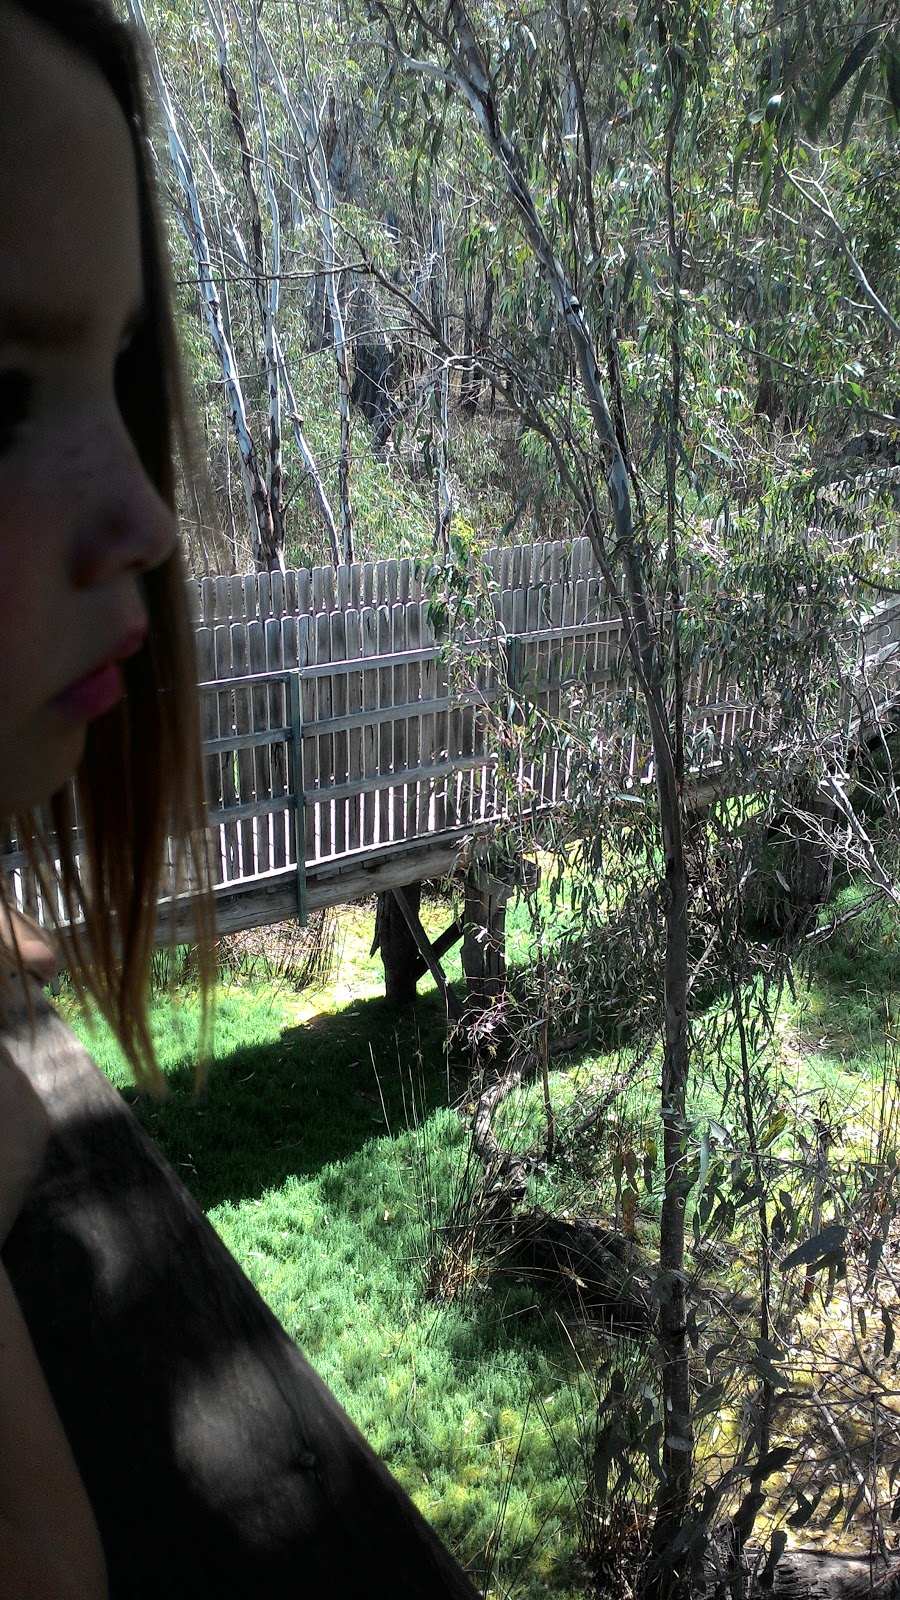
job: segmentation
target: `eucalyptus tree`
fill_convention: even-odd
[[[644,487],[633,462],[627,429],[627,408],[611,318],[601,311],[606,286],[599,248],[594,166],[585,101],[588,83],[574,45],[578,22],[596,49],[600,29],[596,19],[574,19],[567,3],[540,16],[541,50],[524,20],[496,45],[532,51],[532,94],[547,107],[538,142],[553,152],[555,195],[544,185],[515,128],[528,96],[520,63],[520,103],[510,116],[496,72],[465,8],[454,0],[445,12],[426,14],[418,8],[397,19],[385,6],[375,8],[385,25],[387,46],[399,68],[420,80],[424,98],[449,91],[467,105],[490,152],[570,354],[562,377],[568,391],[548,390],[546,364],[540,378],[520,367],[512,378],[515,405],[552,452],[558,470],[579,506],[609,590],[623,618],[631,667],[642,695],[650,730],[664,864],[663,893],[666,923],[664,1046],[662,1079],[665,1179],[658,1285],[665,1417],[659,1526],[661,1543],[671,1544],[687,1515],[693,1489],[691,1409],[684,1260],[686,1098],[689,1066],[688,987],[688,875],[685,840],[683,699],[674,622],[680,595],[675,557],[675,485],[668,490],[666,564],[672,611],[662,624],[655,599],[658,577]],[[667,124],[675,136],[691,88],[690,75],[672,52],[663,57],[671,102]],[[672,342],[672,362],[679,360],[677,327]],[[557,99],[559,81],[573,92]],[[679,421],[673,409],[670,436]],[[397,21],[409,35],[402,43]],[[671,173],[667,199],[672,206]]]
[[[320,114],[329,82],[315,83],[308,64],[301,30],[298,40],[280,33],[274,55],[255,4],[229,0],[205,0],[193,15],[155,10],[149,20],[140,0],[128,0],[129,8],[144,33],[162,115],[174,184],[167,185],[193,260],[199,296],[221,373],[245,496],[254,559],[259,566],[283,566],[286,509],[297,485],[285,484],[284,417],[298,457],[297,476],[309,485],[335,564],[353,557],[349,470],[349,372],[338,283],[342,270],[334,245],[334,202]],[[335,515],[324,472],[308,439],[298,399],[296,311],[285,304],[284,283],[315,277],[323,241],[340,394],[341,448],[337,474],[339,517]],[[187,64],[164,26],[167,20],[186,33],[190,54]],[[217,97],[205,80],[215,66]],[[288,94],[284,74],[289,70],[295,89]]]
[[[849,235],[836,263],[837,212],[817,166],[788,173],[787,163],[812,160],[797,140],[791,145],[765,49],[793,23],[753,11],[681,1],[620,18],[565,0],[527,8],[375,2],[369,8],[392,69],[399,119],[435,128],[427,156],[438,173],[448,144],[470,140],[449,106],[465,109],[490,161],[470,228],[502,233],[509,262],[498,283],[494,336],[481,362],[523,427],[524,447],[557,476],[591,541],[617,610],[651,753],[664,957],[661,1094],[664,1178],[657,1282],[662,1418],[652,1593],[683,1589],[702,1550],[708,1516],[694,1517],[693,1432],[685,1236],[688,1197],[696,1178],[688,1110],[691,1062],[692,910],[698,886],[690,776],[703,761],[702,734],[689,715],[704,657],[715,652],[759,711],[770,753],[757,736],[739,743],[735,759],[789,796],[799,827],[798,773],[815,773],[802,825],[814,833],[836,809],[877,879],[879,864],[860,836],[838,772],[848,753],[831,734],[841,719],[839,681],[850,682],[855,645],[845,645],[846,570],[826,539],[810,535],[812,465],[869,408],[884,416],[890,392],[893,314],[868,279]],[[784,260],[783,345],[769,337],[762,362],[809,388],[804,415],[776,413],[774,430],[757,413],[757,309],[740,282],[747,265],[764,280],[766,325],[772,314],[771,279],[784,238],[803,224],[785,195],[822,206],[830,237],[812,237],[799,290]],[[755,1488],[744,1504],[747,1524],[768,1452],[774,1386],[762,1375],[758,1427],[743,1466]],[[771,1344],[768,1215],[764,1198],[759,1211],[763,1291],[759,1338]],[[428,334],[450,363],[467,358],[432,318]],[[845,198],[858,144],[835,154]],[[849,267],[873,317],[862,319],[843,271]],[[792,340],[801,296],[809,343]],[[706,578],[707,600],[687,583],[691,573]],[[757,1137],[748,1090],[749,1139]],[[757,50],[741,51],[745,31]]]

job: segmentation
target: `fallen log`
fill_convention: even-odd
[[[536,1208],[515,1218],[508,1246],[497,1260],[496,1268],[531,1283],[553,1298],[564,1302],[582,1316],[608,1320],[624,1328],[648,1328],[652,1316],[651,1279],[638,1246],[618,1233],[583,1217],[563,1218]]]

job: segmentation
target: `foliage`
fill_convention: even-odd
[[[896,1195],[889,1173],[824,1172],[820,1112],[787,1111],[779,1028],[795,950],[816,945],[815,912],[834,875],[857,874],[896,901],[897,810],[890,727],[866,653],[865,614],[874,598],[896,591],[897,114],[897,21],[883,5],[858,14],[671,0],[621,15],[568,0],[541,7],[385,0],[323,12],[314,31],[299,6],[272,14],[240,0],[200,7],[182,0],[149,13],[179,126],[189,144],[227,326],[217,331],[195,220],[186,227],[228,394],[244,396],[209,453],[223,475],[240,465],[256,559],[364,552],[441,550],[446,592],[433,598],[446,626],[497,634],[490,594],[479,594],[478,547],[536,517],[591,540],[626,641],[605,701],[561,726],[534,686],[511,681],[494,729],[509,787],[510,837],[498,847],[542,859],[546,884],[526,899],[532,970],[480,1024],[476,1043],[500,1066],[511,1035],[542,1072],[546,1162],[558,1154],[548,1067],[549,1023],[630,1051],[631,1071],[659,1070],[659,1105],[607,1142],[618,1223],[629,1234],[646,1205],[655,1249],[655,1358],[609,1358],[596,1383],[598,1472],[583,1497],[584,1524],[615,1544],[627,1509],[656,1512],[644,1589],[683,1591],[709,1559],[738,1566],[770,1483],[786,1466],[782,1401],[809,1341],[808,1308],[823,1276],[834,1294],[882,1293],[853,1263],[889,1233]],[[695,1296],[696,1278],[721,1248],[753,1260],[754,1303],[728,1333],[726,1311]],[[534,775],[549,758],[570,772],[571,803],[547,816]],[[219,377],[195,339],[196,368],[211,403]],[[742,727],[722,750],[712,729],[734,710]],[[862,728],[876,755],[857,762]],[[229,499],[229,545],[241,545]]]

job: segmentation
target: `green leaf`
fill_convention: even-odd
[[[857,82],[845,117],[841,140],[841,151],[845,150],[858,115],[872,74],[873,64],[870,60],[861,73]]]
[[[838,1223],[832,1223],[818,1234],[800,1244],[784,1258],[780,1264],[780,1270],[783,1272],[800,1265],[809,1265],[816,1268],[832,1260],[842,1251],[846,1235],[846,1229]]]
[[[884,64],[885,80],[888,96],[896,123],[900,127],[900,44],[889,43],[886,47],[884,55]]]
[[[843,51],[838,51],[831,58],[807,119],[809,131],[813,134],[820,132],[827,123],[830,106],[841,91],[864,63],[881,36],[881,29],[875,28],[868,30],[849,53],[842,59]]]
[[[814,1505],[802,1492],[798,1494],[796,1511],[787,1519],[787,1525],[791,1528],[800,1528],[806,1525],[812,1516],[814,1509]]]

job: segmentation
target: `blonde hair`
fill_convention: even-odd
[[[139,1082],[158,1085],[159,1073],[148,1021],[148,984],[160,895],[188,882],[194,892],[192,936],[198,945],[205,1022],[212,985],[214,913],[210,893],[194,635],[188,612],[182,558],[178,552],[142,579],[150,626],[147,644],[124,666],[125,694],[120,706],[89,727],[85,752],[75,778],[80,860],[76,860],[72,792],[68,786],[50,800],[51,828],[39,814],[20,815],[14,820],[20,845],[28,851],[49,905],[62,902],[67,967],[79,992],[90,997],[113,1028]],[[109,84],[128,123],[137,171],[146,316],[116,373],[120,409],[146,471],[170,509],[175,510],[176,451],[188,467],[196,460],[187,419],[171,306],[170,277],[149,163],[146,109],[134,35],[100,0],[16,0],[17,7],[93,63]]]

